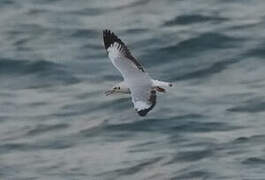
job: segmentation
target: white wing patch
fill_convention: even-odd
[[[132,91],[132,99],[134,106],[135,110],[137,111],[140,116],[144,116],[151,110],[152,110],[156,103],[156,91],[154,90],[148,89],[150,90],[143,88],[134,88],[130,91]]]
[[[138,67],[132,62],[124,56],[124,53],[122,47],[121,49],[121,45],[116,42],[114,44],[110,44],[112,45],[107,49],[108,55],[112,62],[113,63],[115,64],[115,59],[123,59],[124,61],[128,61],[131,66],[132,67],[138,69]]]
[[[103,37],[105,48],[107,51],[108,52],[110,51],[108,50],[111,46],[115,48],[115,49],[119,51],[121,57],[122,56],[123,56],[125,61],[129,61],[135,65],[138,69],[140,71],[144,72],[144,69],[142,65],[134,58],[125,44],[112,32],[108,30],[104,30],[103,33]]]
[[[134,103],[135,109],[136,111],[140,111],[146,109],[147,109],[152,105],[148,105],[146,102],[142,101],[137,101]]]

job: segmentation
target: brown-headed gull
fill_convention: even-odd
[[[144,116],[151,110],[152,110],[156,103],[156,91],[161,92],[165,92],[167,87],[172,87],[172,83],[155,80],[152,79],[149,74],[145,71],[143,67],[132,55],[127,47],[114,33],[109,30],[103,30],[103,37],[105,48],[107,52],[108,56],[113,64],[119,71],[123,77],[124,81],[121,82],[112,87],[112,89],[105,92],[106,95],[122,93],[127,94],[131,94],[133,104],[135,109],[140,116]]]

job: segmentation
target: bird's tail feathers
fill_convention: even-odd
[[[152,80],[153,86],[158,92],[166,92],[166,89],[173,86],[173,84],[169,82],[162,81],[156,80]]]

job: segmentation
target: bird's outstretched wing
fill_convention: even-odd
[[[108,30],[103,30],[103,37],[105,48],[107,52],[110,59],[115,67],[119,70],[127,84],[131,92],[132,99],[134,106],[135,110],[137,111],[140,116],[144,116],[155,106],[156,102],[156,91],[152,89],[152,81],[149,75],[145,71],[142,65],[134,58],[125,44],[112,32]]]
[[[132,94],[131,92],[132,99],[134,106],[135,109],[140,116],[144,116],[150,111],[151,111],[156,104],[156,91],[154,90],[150,90],[150,88],[148,87],[145,88],[141,87],[142,88],[135,87],[137,88],[132,88],[131,90]]]
[[[118,50],[120,54],[121,55],[128,60],[137,67],[140,71],[144,72],[144,68],[143,67],[132,55],[127,47],[114,33],[109,30],[104,30],[103,32],[103,36],[105,48],[108,53],[109,50],[107,49],[111,48],[109,49],[113,48],[111,47],[116,48],[117,52]],[[117,46],[115,47],[112,46]]]

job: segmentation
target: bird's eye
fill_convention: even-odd
[[[115,90],[118,88],[114,87]]]
[[[120,89],[120,87],[117,88]]]

